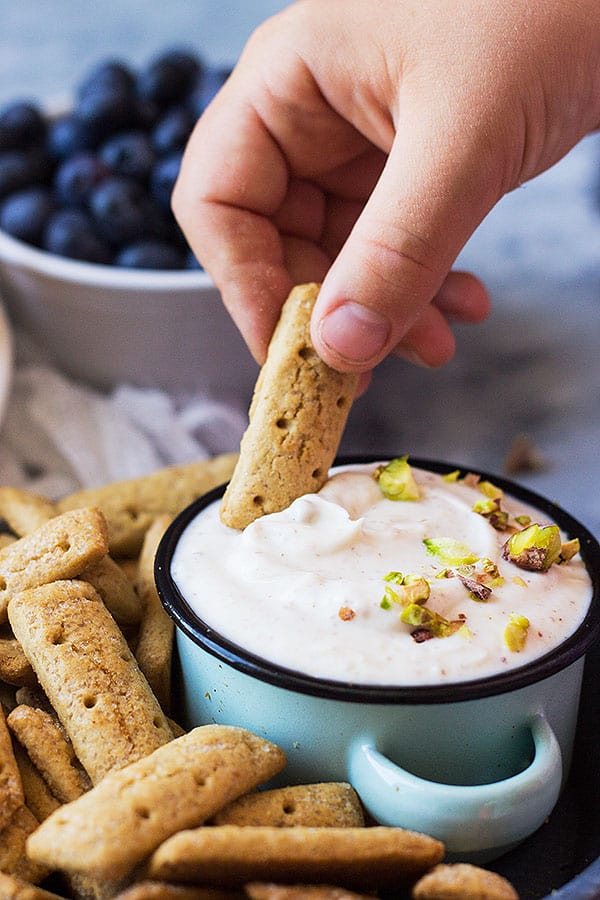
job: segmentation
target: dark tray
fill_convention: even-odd
[[[519,893],[521,900],[589,900],[600,897],[600,646],[597,642],[587,654],[572,767],[566,787],[556,807],[546,823],[521,846],[488,866],[510,879]]]

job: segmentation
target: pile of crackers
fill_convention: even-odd
[[[348,783],[320,783],[268,788],[274,775],[285,778],[285,751],[249,730],[225,725],[202,725],[186,731],[178,721],[171,686],[174,626],[161,604],[154,583],[154,558],[159,541],[175,515],[208,490],[231,479],[239,457],[231,453],[185,466],[171,467],[143,477],[73,494],[57,502],[20,490],[0,486],[0,718],[0,900],[108,900],[240,900],[359,900],[387,892],[417,899],[516,900],[514,887],[495,873],[467,864],[444,864],[444,844],[430,836],[368,822],[357,794]],[[284,446],[296,440],[290,420],[275,410]],[[250,517],[265,498],[262,485],[253,484],[249,496]],[[312,457],[304,467],[309,481],[317,476]]]

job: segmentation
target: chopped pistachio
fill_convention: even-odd
[[[437,557],[442,562],[447,565],[463,565],[476,562],[478,558],[470,549],[467,545],[452,538],[441,537],[424,539],[423,542],[427,549],[428,553]]]
[[[355,618],[356,614],[354,610],[347,606],[343,606],[339,608],[338,614],[339,618],[343,621],[350,621]]]
[[[384,581],[398,584],[402,584],[404,576],[401,572],[395,571],[391,571],[384,576]]]
[[[473,633],[469,627],[464,623],[457,629],[457,633],[462,637],[466,639],[470,639],[473,637]]]
[[[488,498],[500,500],[504,497],[504,493],[501,488],[497,487],[491,482],[487,480],[479,481],[478,490],[485,494]]]
[[[512,579],[513,583],[514,583],[519,586],[523,587],[527,587],[527,584],[524,579],[519,576],[514,576]]]
[[[421,604],[426,602],[430,594],[430,587],[428,582],[424,577],[414,574],[403,576],[399,573],[389,573],[384,578],[385,581],[393,581],[395,586],[393,589],[389,584],[385,587],[384,596],[381,601],[380,606],[385,609],[391,608],[391,603],[398,603],[405,606],[411,603],[416,603]]]
[[[504,631],[504,640],[506,645],[511,652],[520,652],[525,645],[530,624],[529,620],[523,615],[512,613],[508,623]]]
[[[460,476],[460,472],[459,468],[449,472],[443,475],[442,479],[447,482],[456,482]]]
[[[580,550],[580,542],[578,538],[575,538],[566,542],[562,543],[560,552],[559,563],[566,563],[576,555]]]
[[[464,623],[461,621],[450,621],[434,611],[415,603],[411,603],[403,609],[400,618],[403,623],[414,626],[417,628],[424,628],[431,632],[435,637],[446,637],[456,632]]]
[[[475,578],[469,578],[459,575],[459,579],[469,592],[469,596],[473,599],[479,602],[487,602],[492,592],[490,587],[482,583]]]
[[[407,455],[392,460],[386,465],[378,467],[373,475],[378,483],[383,494],[387,499],[394,500],[417,501],[421,497],[418,486],[414,479]]]
[[[524,527],[531,523],[531,517],[527,515],[523,514],[515,517],[515,521],[520,525]]]
[[[500,503],[498,498],[487,497],[476,501],[472,508],[473,511],[484,516],[490,515],[500,509]]]
[[[512,562],[521,568],[534,571],[547,571],[554,562],[558,561],[561,553],[561,540],[559,528],[555,525],[546,525],[532,524],[513,534],[505,543],[503,549],[503,558]]]
[[[508,526],[508,513],[501,509],[501,498],[487,496],[486,499],[477,500],[472,508],[473,511],[488,519],[489,523],[497,530],[502,531],[506,530]]]

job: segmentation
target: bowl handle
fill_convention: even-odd
[[[543,714],[536,714],[529,722],[535,748],[534,758],[526,769],[511,777],[488,784],[472,785],[456,785],[433,782],[414,775],[394,763],[367,741],[358,741],[350,750],[349,776],[367,811],[381,824],[398,826],[432,835],[445,843],[448,857],[456,856],[466,861],[489,861],[519,843],[541,826],[555,805],[560,792],[563,767],[560,747],[552,729]]]

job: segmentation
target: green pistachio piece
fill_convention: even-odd
[[[477,562],[478,558],[470,549],[467,545],[454,539],[445,537],[438,538],[428,538],[423,541],[428,553],[435,556],[445,565],[451,566],[462,565],[466,565]]]
[[[401,621],[406,624],[419,628],[423,628],[429,631],[436,637],[447,637],[454,633],[462,627],[464,623],[463,621],[449,621],[434,611],[415,603],[412,603],[405,607],[400,616]]]
[[[530,624],[529,620],[523,615],[513,613],[510,617],[509,621],[504,630],[504,640],[506,645],[511,652],[520,652],[525,645]]]
[[[499,500],[503,498],[504,494],[501,488],[495,486],[492,482],[485,480],[478,482],[478,490],[489,498]]]
[[[402,500],[407,501],[417,501],[420,497],[419,489],[414,479],[407,455],[392,460],[386,465],[378,467],[374,475],[384,496],[388,499],[396,501]]]
[[[392,603],[397,603],[403,606],[413,603],[421,604],[426,602],[430,595],[430,588],[429,583],[424,577],[414,574],[404,576],[398,572],[390,572],[383,579],[394,584],[393,589],[389,584],[385,586],[384,596],[380,603],[381,608],[390,609]]]
[[[460,472],[459,468],[449,472],[443,475],[442,478],[444,481],[452,483],[457,482],[460,476]]]
[[[547,571],[553,563],[559,560],[562,548],[559,528],[555,525],[540,525],[534,523],[515,533],[505,542],[503,549],[503,558],[512,562],[521,568],[533,571]]]

